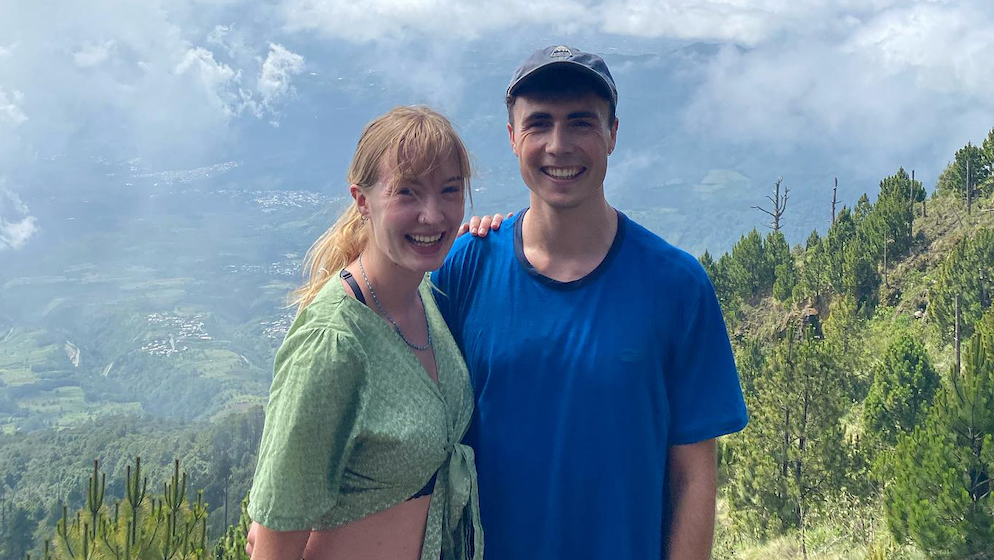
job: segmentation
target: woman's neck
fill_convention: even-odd
[[[387,256],[373,247],[366,247],[361,256],[362,269],[358,272],[360,277],[364,274],[369,283],[375,292],[379,304],[391,314],[402,314],[417,306],[418,296],[418,289],[424,277],[424,273],[404,268],[391,261]]]

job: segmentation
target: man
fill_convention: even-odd
[[[714,438],[744,428],[747,416],[727,335],[713,288],[698,262],[613,209],[604,197],[604,177],[618,137],[617,88],[602,58],[563,45],[537,51],[516,72],[507,91],[509,141],[530,194],[530,206],[483,239],[463,236],[433,280],[443,294],[436,298],[469,366],[478,403],[467,441],[476,451],[487,560],[709,558],[713,534],[716,481]]]

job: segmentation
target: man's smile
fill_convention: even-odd
[[[581,166],[565,167],[544,166],[540,168],[543,173],[555,179],[564,180],[568,180],[573,179],[585,172],[586,168]]]

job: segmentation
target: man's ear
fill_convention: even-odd
[[[369,218],[369,212],[368,201],[365,192],[356,184],[352,184],[349,188],[350,194],[354,200],[360,214],[365,218]]]
[[[508,133],[510,146],[515,156],[519,156],[515,140],[515,135],[514,128],[512,124],[508,123],[507,126]]]
[[[608,148],[608,156],[615,150],[617,139],[617,135],[619,123],[619,119],[615,118],[614,122],[610,130],[610,142]]]

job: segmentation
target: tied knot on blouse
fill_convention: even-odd
[[[447,467],[443,467],[449,494],[448,507],[444,513],[443,524],[443,558],[463,558],[467,559],[482,558],[483,547],[480,514],[474,451],[468,446],[460,443],[450,444],[446,448],[448,454]]]

